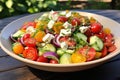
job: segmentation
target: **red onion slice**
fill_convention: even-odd
[[[45,52],[43,55],[44,57],[57,60],[59,63],[58,55],[54,52]]]
[[[24,44],[23,37],[20,38],[20,42],[23,46]]]
[[[14,38],[13,37],[13,33],[12,35],[11,33],[10,38],[13,42],[17,42],[18,41]]]
[[[52,44],[57,47],[60,47],[59,37],[61,37],[59,35],[55,35],[55,37],[52,41]]]

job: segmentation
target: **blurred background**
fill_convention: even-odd
[[[0,19],[8,17],[17,15],[31,13],[29,14],[35,13],[47,11],[56,10],[69,10],[73,9],[86,10],[90,9],[99,10],[104,10],[102,9],[106,10],[111,9],[120,10],[120,0],[0,0]]]

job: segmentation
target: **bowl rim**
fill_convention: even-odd
[[[10,25],[17,21],[18,20],[31,16],[33,16],[41,13],[42,14],[46,12],[41,12],[39,13],[31,14],[20,18],[13,21],[7,25],[1,30],[0,37],[0,46],[2,50],[3,48],[3,52],[4,51],[9,55],[14,58],[22,62],[23,62],[35,65],[41,66],[45,66],[49,67],[47,66],[52,67],[67,67],[80,66],[84,66],[93,64],[101,62],[108,60],[117,55],[120,53],[120,51],[116,53],[115,53],[112,55],[108,55],[102,58],[95,60],[87,62],[80,63],[76,63],[74,64],[75,63],[69,64],[56,64],[46,63],[34,61],[27,59],[21,57],[17,55],[12,52],[11,52],[5,48],[2,42],[1,41],[2,34],[6,29],[6,28],[10,27],[8,26]],[[111,20],[119,25],[120,25],[119,23],[109,18],[98,14],[87,12],[74,10],[70,10],[70,11],[74,11],[82,13],[86,13],[91,15],[95,15],[106,18]]]

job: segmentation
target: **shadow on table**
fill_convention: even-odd
[[[98,66],[97,67],[86,70],[74,72],[54,72],[44,71],[36,69],[29,67],[28,67],[31,72],[35,75],[41,80],[120,80],[120,55],[118,56],[119,58],[114,59],[110,61],[109,62],[102,65]]]

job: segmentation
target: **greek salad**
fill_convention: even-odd
[[[109,28],[105,27],[99,22],[94,18],[94,16],[89,17],[86,15],[81,15],[79,12],[75,11],[68,11],[70,10],[62,11],[55,11],[51,10],[53,11],[47,12],[45,13],[38,18],[33,21],[25,22],[22,26],[21,24],[21,28],[15,32],[16,33],[11,34],[10,38],[12,43],[12,47],[11,48],[13,52],[17,55],[27,59],[39,62],[57,64],[66,64],[79,63],[92,61],[104,57],[110,53],[116,50],[116,47],[114,43],[115,43],[114,36]]]

